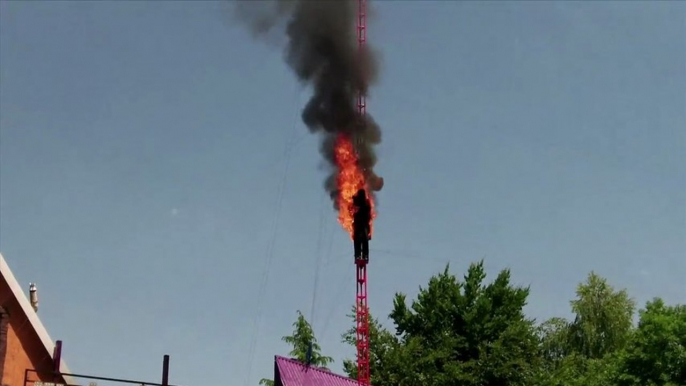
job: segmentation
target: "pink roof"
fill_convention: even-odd
[[[296,360],[279,356],[275,356],[275,360],[280,379],[283,386],[349,386],[358,385],[357,381],[343,376],[332,373],[324,369],[312,366],[308,366]]]

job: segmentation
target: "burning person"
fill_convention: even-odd
[[[355,259],[363,259],[368,260],[369,256],[369,248],[368,243],[371,238],[371,231],[370,227],[371,217],[371,204],[364,189],[360,189],[353,198],[353,209],[354,213],[353,218],[353,235]]]

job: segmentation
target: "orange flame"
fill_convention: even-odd
[[[358,159],[350,138],[344,135],[339,135],[336,140],[335,145],[335,161],[338,169],[338,173],[336,179],[338,191],[338,200],[339,213],[338,220],[342,227],[353,237],[353,218],[354,214],[353,197],[359,189],[366,189],[368,197],[370,201],[372,212],[370,223],[370,233],[372,233],[372,224],[376,214],[374,210],[374,202],[366,183],[365,174],[358,164]]]

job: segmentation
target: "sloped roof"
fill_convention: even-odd
[[[294,359],[278,356],[275,357],[276,367],[278,372],[283,386],[358,386],[357,381],[331,372],[323,369],[312,366],[308,366]]]
[[[2,254],[0,254],[0,273],[7,283],[29,321],[32,327],[39,337],[48,354],[53,358],[54,344],[43,324],[38,317],[37,313],[33,309],[29,300],[11,271]],[[70,372],[64,360],[60,360],[60,372],[65,373],[70,373]],[[70,379],[65,379],[66,382],[70,384],[74,382]]]

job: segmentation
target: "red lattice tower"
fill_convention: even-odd
[[[358,385],[370,386],[370,365],[369,338],[369,317],[367,299],[367,260],[363,259],[356,260],[357,274],[356,318],[357,352]]]
[[[370,363],[369,340],[369,318],[367,296],[367,259],[359,259],[355,262],[357,271],[356,280],[356,333],[358,384],[364,386],[370,386]],[[360,54],[363,49],[366,39],[366,0],[358,0],[359,10],[358,10],[357,33]],[[364,117],[366,113],[366,97],[363,90],[359,90],[357,97],[357,106],[360,118]]]

